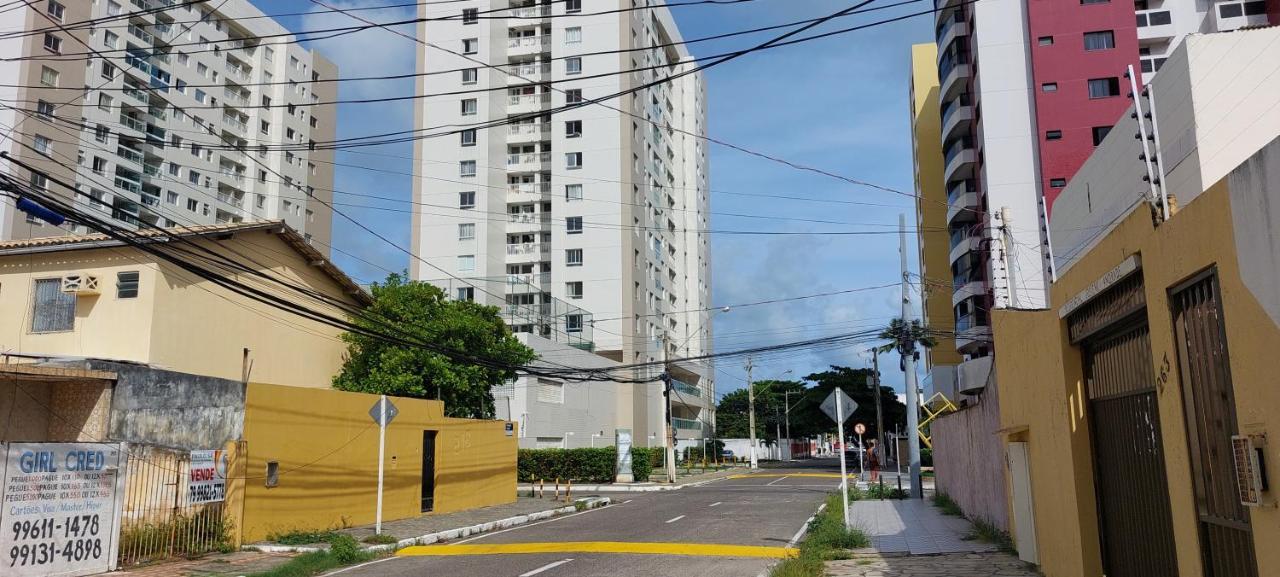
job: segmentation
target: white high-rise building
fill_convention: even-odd
[[[337,78],[337,68],[321,56],[298,46],[287,30],[245,0],[230,0],[213,5],[169,0],[42,0],[7,9],[5,33],[20,32],[0,39],[0,56],[19,59],[0,62],[0,103],[18,103],[0,107],[0,148],[37,169],[39,175],[0,160],[0,172],[24,183],[73,199],[99,216],[111,216],[117,223],[180,226],[261,220],[283,220],[327,255],[330,238],[333,171],[332,150],[309,150],[311,143],[333,140],[337,113],[334,102],[337,84],[317,80]],[[61,235],[63,231],[26,217],[8,198],[0,204],[0,239]],[[80,195],[49,182],[51,178],[75,184]]]
[[[413,250],[424,260],[411,262],[411,276],[443,285],[452,296],[504,306],[512,328],[572,344],[626,364],[662,361],[664,338],[670,358],[695,357],[711,351],[707,152],[705,141],[705,88],[698,72],[629,94],[561,111],[567,104],[610,96],[685,71],[693,65],[667,8],[622,1],[584,3],[578,0],[542,4],[476,0],[457,4],[420,6],[419,37],[426,41],[418,57],[420,99],[415,122],[423,138],[417,141]],[[681,439],[705,438],[711,434],[714,387],[710,362],[676,361],[671,372],[678,381],[672,394],[674,423]],[[663,431],[662,388],[655,382],[619,396],[616,427],[632,428],[636,439]],[[659,369],[637,371],[638,376],[656,379]]]

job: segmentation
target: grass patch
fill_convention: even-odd
[[[345,566],[369,561],[377,557],[376,553],[361,550],[358,543],[350,535],[336,534],[329,541],[330,546],[328,550],[305,553],[294,557],[284,564],[269,570],[252,574],[248,577],[312,577]]]
[[[974,540],[997,545],[1002,552],[1013,554],[1017,552],[1012,539],[1008,533],[1000,529],[983,519],[975,519],[971,521],[973,525],[973,529],[968,537]]]
[[[340,534],[332,530],[318,531],[295,530],[288,532],[268,535],[266,540],[283,545],[294,546],[314,544],[329,543]]]
[[[385,533],[383,534],[376,534],[367,536],[361,540],[364,543],[378,545],[398,543],[398,539],[395,537]]]
[[[950,496],[945,493],[937,492],[932,498],[933,504],[941,510],[945,515],[963,517],[963,512],[960,507]]]
[[[826,503],[826,508],[810,522],[805,538],[799,545],[799,556],[787,559],[776,565],[770,571],[770,577],[821,577],[824,573],[824,561],[846,558],[845,550],[867,547],[870,540],[858,529],[848,529],[843,526],[843,515],[841,497],[838,493],[829,496]]]
[[[904,490],[899,488],[877,484],[871,484],[866,492],[866,498],[879,500],[886,499],[907,499],[908,493]]]

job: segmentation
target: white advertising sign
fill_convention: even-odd
[[[188,504],[200,504],[214,502],[222,502],[225,498],[225,482],[227,470],[227,454],[221,450],[196,450],[190,452],[190,469],[188,483]]]
[[[123,493],[122,462],[124,457],[120,445],[97,443],[14,443],[8,445],[0,496],[3,503],[0,521],[0,574],[15,577],[42,576],[73,576],[93,574],[111,570],[114,564],[118,519],[117,496]]]

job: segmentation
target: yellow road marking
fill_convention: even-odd
[[[397,556],[460,556],[518,554],[572,553],[656,554],[665,555],[769,558],[781,559],[795,556],[798,552],[795,548],[720,544],[633,542],[553,542],[545,543],[479,544],[419,546],[406,547],[396,552]]]
[[[841,475],[834,473],[792,473],[788,474],[748,474],[732,475],[724,478],[729,479],[760,478],[793,477],[822,478],[833,478],[840,479]],[[847,478],[856,478],[858,474],[849,474]]]

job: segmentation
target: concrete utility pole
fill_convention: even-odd
[[[900,334],[898,347],[902,356],[906,381],[907,429],[909,456],[910,494],[912,498],[923,499],[921,480],[918,420],[918,386],[914,358],[915,344],[910,331],[911,327],[910,288],[908,281],[907,252],[905,225],[905,215],[900,213],[900,258],[902,279],[901,288],[901,317],[904,324],[904,334]]]
[[[746,374],[747,378],[746,383],[748,391],[749,407],[749,431],[750,447],[749,451],[750,457],[750,468],[754,469],[758,468],[758,463],[756,451],[755,413],[754,408],[755,395],[752,380],[753,359],[748,355],[745,366]]]
[[[789,412],[791,409],[789,402],[789,395],[790,391],[786,390],[784,393],[784,415],[786,436],[788,444],[787,458],[788,462],[794,460],[791,451],[791,439],[789,429]]]
[[[664,371],[662,379],[664,390],[665,426],[666,430],[664,434],[665,444],[665,456],[664,460],[667,478],[668,482],[674,484],[676,480],[675,453],[675,430],[672,419],[672,404],[671,400],[673,384],[672,380],[668,349],[667,334],[664,327],[662,335],[661,344],[663,351],[663,363]]]
[[[876,425],[877,451],[879,455],[879,462],[882,466],[885,462],[885,450],[884,448],[885,438],[881,405],[880,374],[878,370],[878,349],[873,348],[873,370],[874,396],[876,412]]]

